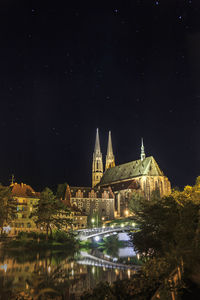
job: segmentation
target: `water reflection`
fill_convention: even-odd
[[[118,256],[111,256],[96,249],[89,251],[82,251],[75,253],[69,251],[65,252],[42,252],[26,251],[25,253],[13,252],[0,252],[0,300],[15,300],[36,299],[40,300],[57,299],[79,299],[83,292],[94,288],[98,282],[113,282],[119,279],[129,278],[137,271],[137,267],[133,267],[131,259],[134,254],[131,246],[118,249]]]

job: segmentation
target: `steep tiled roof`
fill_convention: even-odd
[[[108,184],[111,188],[113,192],[123,190],[129,189],[133,190],[133,189],[135,190],[139,188],[140,187],[138,183],[133,179],[130,180],[124,181],[123,181],[115,183]]]
[[[106,170],[99,184],[99,186],[107,185],[108,184],[130,179],[146,175],[151,176],[164,176],[163,172],[160,169],[154,158],[151,155],[150,157],[146,157],[143,161],[139,160],[134,161],[120,165],[117,166]]]
[[[35,197],[39,196],[39,193],[36,193],[30,185],[27,185],[23,183],[19,184],[18,183],[14,183],[12,188],[12,192],[13,196],[22,197]]]

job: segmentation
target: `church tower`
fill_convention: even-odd
[[[115,159],[113,153],[112,143],[111,136],[111,131],[109,131],[108,144],[107,150],[106,161],[105,170],[108,170],[106,169],[111,168],[115,166]]]
[[[146,157],[144,150],[143,137],[141,140],[141,161],[143,161]]]
[[[96,133],[96,138],[94,151],[93,156],[92,173],[92,187],[96,186],[100,181],[103,175],[103,165],[102,154],[100,149],[100,145],[99,136],[98,127]]]

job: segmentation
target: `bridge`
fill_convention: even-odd
[[[108,235],[120,232],[125,232],[127,231],[136,230],[136,228],[132,226],[128,225],[129,226],[111,227],[105,227],[91,228],[79,230],[77,230],[78,233],[77,238],[82,241],[92,238]]]
[[[119,263],[118,263],[115,261],[110,261],[103,258],[98,257],[87,253],[88,252],[82,251],[80,253],[82,259],[77,260],[78,265],[79,264],[95,266],[116,269],[129,270],[133,269],[132,270],[136,271],[142,267],[135,265],[130,265]]]

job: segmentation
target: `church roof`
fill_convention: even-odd
[[[143,160],[137,160],[133,161],[107,169],[102,178],[99,184],[99,186],[107,185],[111,183],[118,182],[124,180],[126,180],[146,175],[151,176],[164,176],[163,172],[161,170],[152,155],[151,157],[147,157]]]

